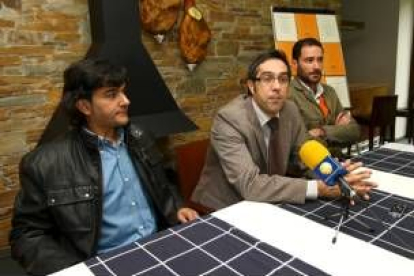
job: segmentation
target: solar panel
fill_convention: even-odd
[[[148,238],[144,238],[130,245],[90,259],[86,263],[89,269],[96,275],[220,275],[329,275],[324,272],[304,262],[299,259],[253,237],[223,221],[212,216],[207,216],[186,224],[180,225],[158,233]]]
[[[371,198],[369,202],[359,202],[354,206],[350,206],[348,218],[345,219],[340,231],[395,253],[409,258],[414,260],[414,200],[395,195],[375,189],[371,194]],[[329,227],[334,228],[338,225],[342,204],[339,200],[328,201],[326,200],[317,200],[304,205],[282,204],[280,207],[305,217]]]
[[[362,161],[365,165],[365,166],[376,170],[385,171],[385,172],[414,178],[414,153],[385,148],[380,148],[373,151],[367,152],[359,156],[352,159],[354,161]]]

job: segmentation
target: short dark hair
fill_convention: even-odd
[[[280,60],[285,64],[287,68],[287,73],[290,80],[291,76],[291,69],[285,53],[282,51],[273,49],[269,51],[261,54],[256,57],[251,63],[248,68],[247,77],[246,79],[241,80],[241,84],[247,88],[248,95],[252,95],[250,90],[246,85],[247,80],[257,81],[256,80],[257,70],[260,65],[266,61],[271,59],[275,59]]]
[[[256,80],[257,70],[260,65],[266,61],[271,59],[275,59],[280,60],[287,66],[289,80],[291,76],[291,69],[285,53],[283,51],[279,50],[274,50],[274,49],[259,55],[252,61],[248,68],[247,77],[248,80]]]
[[[321,42],[315,38],[311,37],[307,38],[305,38],[297,41],[294,45],[292,49],[292,59],[297,61],[300,57],[302,48],[306,46],[317,46],[321,48],[323,52],[323,46]]]
[[[85,58],[70,65],[64,72],[64,83],[62,99],[60,103],[67,112],[72,126],[79,126],[83,124],[85,119],[83,114],[77,109],[76,104],[77,100],[82,99],[91,100],[94,91],[99,88],[104,87],[119,87],[127,83],[127,71],[125,67],[111,62],[109,60],[96,58]]]

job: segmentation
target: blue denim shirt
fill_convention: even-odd
[[[98,244],[98,253],[106,252],[112,249],[126,245],[156,232],[157,228],[154,214],[143,190],[140,179],[131,161],[124,139],[124,132],[120,130],[118,142],[114,143],[102,137],[99,137],[99,148],[103,173],[103,210],[101,234]]]

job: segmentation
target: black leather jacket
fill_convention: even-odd
[[[36,275],[48,274],[85,260],[96,254],[97,242],[99,238],[102,218],[102,178],[100,157],[97,146],[97,137],[92,136],[83,131],[71,131],[63,138],[38,147],[23,158],[20,167],[20,175],[21,189],[16,198],[10,238],[12,257],[20,262],[28,273]],[[177,210],[182,204],[175,187],[166,178],[162,161],[162,156],[156,149],[153,141],[142,129],[135,127],[127,131],[126,142],[133,163],[142,180],[143,187],[155,211],[159,230],[177,222],[176,215]]]

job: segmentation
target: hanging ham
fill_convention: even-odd
[[[211,39],[211,32],[201,12],[195,5],[195,0],[184,0],[184,9],[185,13],[179,28],[179,46],[183,57],[190,71],[192,71],[196,66],[198,64],[204,60],[207,54],[208,43]]]
[[[155,39],[160,43],[163,41],[167,32],[172,29],[174,25],[177,20],[180,8],[181,0],[140,0],[140,14],[142,25],[142,29],[149,33],[153,34]]]

